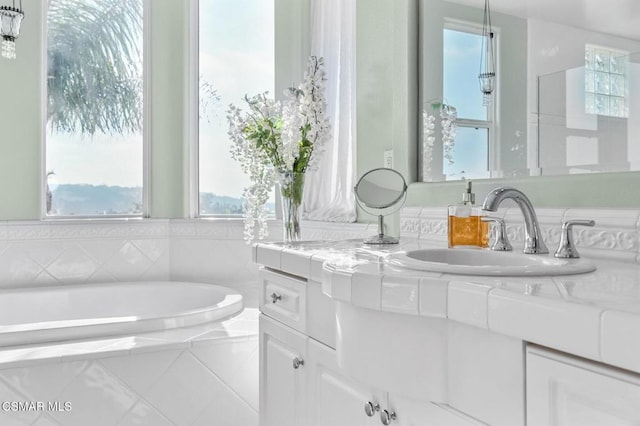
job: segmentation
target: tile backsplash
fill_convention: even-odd
[[[84,222],[0,222],[0,287],[13,287],[23,285],[41,285],[134,280],[167,280],[170,276],[170,261],[169,221],[153,220],[152,221]]]
[[[566,220],[581,219],[593,219],[596,223],[594,227],[573,227],[574,241],[582,256],[594,258],[617,260],[627,262],[640,262],[640,210],[630,209],[562,209],[540,208],[536,212],[546,245],[552,253],[556,250],[560,239],[562,222]],[[400,227],[402,236],[417,238],[443,244],[447,243],[447,208],[421,207],[409,207],[402,210]],[[523,217],[519,207],[509,207],[489,214],[505,219],[509,241],[517,248],[523,247]]]
[[[251,247],[243,241],[243,222],[239,220],[137,219],[133,220],[49,221],[0,221],[0,287],[33,286],[98,282],[154,280],[180,280],[213,283],[237,288],[245,296],[245,306],[257,306],[257,267],[251,261]],[[361,237],[371,233],[370,224],[330,224],[314,222],[303,222],[303,239],[335,239]],[[279,221],[270,223],[270,238],[279,239],[281,230]]]

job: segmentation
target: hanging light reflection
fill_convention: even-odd
[[[483,105],[487,106],[491,104],[496,80],[494,47],[494,34],[492,29],[490,11],[489,0],[485,0],[482,36],[480,67],[480,72],[478,76],[480,85],[480,89],[483,94]]]

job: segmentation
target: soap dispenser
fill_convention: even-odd
[[[448,244],[449,248],[462,246],[486,248],[489,243],[489,227],[488,223],[482,221],[482,212],[481,208],[474,205],[475,201],[475,195],[472,191],[472,181],[467,181],[466,191],[463,194],[461,203],[448,206]]]

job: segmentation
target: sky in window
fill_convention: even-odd
[[[456,107],[459,118],[481,120],[487,120],[487,109],[483,104],[482,94],[479,87],[478,76],[480,69],[481,35],[467,32],[444,29],[444,87],[443,91],[445,102]],[[458,127],[453,153],[454,161],[452,165],[445,159],[443,163],[443,169],[446,179],[477,178],[490,177],[487,169],[488,147],[488,131],[484,129]]]
[[[479,87],[478,76],[480,68],[481,35],[445,29],[444,34],[444,96],[447,103],[456,107],[459,118],[487,120],[487,113],[482,101],[482,95]]]
[[[243,99],[245,95],[251,96],[268,90],[274,97],[274,8],[273,1],[257,0],[200,0],[201,15],[200,32],[200,74],[202,78],[211,83],[221,99],[214,106],[208,118],[201,117],[200,136],[200,192],[209,192],[217,194],[238,197],[249,183],[249,179],[245,176],[237,162],[230,157],[229,150],[230,145],[227,130],[226,112],[230,102],[246,110]]]

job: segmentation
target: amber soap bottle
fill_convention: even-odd
[[[462,203],[448,206],[448,248],[461,247],[461,246],[486,248],[489,244],[489,224],[482,221],[482,211],[479,207],[475,206],[475,195],[472,191],[472,182],[467,180],[467,186],[462,198]]]

